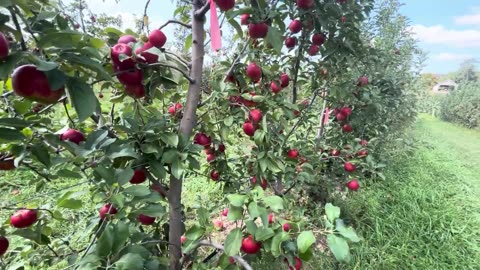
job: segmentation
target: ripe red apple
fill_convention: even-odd
[[[120,43],[111,48],[111,59],[114,65],[120,70],[125,70],[129,69],[134,68],[135,64],[135,63],[131,57],[132,57],[133,53],[132,48],[127,44]],[[124,58],[121,58],[121,54],[122,56]]]
[[[218,230],[222,230],[224,227],[223,221],[221,220],[215,220],[214,223],[214,227]]]
[[[248,25],[250,22],[250,14],[242,14],[240,19],[241,25]]]
[[[267,190],[266,189],[268,185],[268,183],[266,179],[262,179],[261,184],[260,182],[260,186],[261,186],[263,190]]]
[[[289,49],[293,48],[295,47],[297,42],[297,38],[295,37],[289,37],[285,39],[285,46]]]
[[[249,118],[249,120],[255,123],[257,123],[261,121],[262,119],[262,112],[258,109],[253,109],[251,110],[250,110],[248,118]]]
[[[340,112],[341,113],[337,113],[336,115],[336,119],[341,122],[342,121],[346,120],[347,118],[348,117],[344,114]]]
[[[123,84],[126,85],[138,85],[142,83],[143,79],[143,72],[140,70],[134,69],[136,70],[130,71],[124,71],[117,75],[118,80]]]
[[[359,77],[357,84],[357,86],[362,87],[368,85],[369,82],[368,77],[364,76],[360,76],[362,77]]]
[[[8,249],[9,245],[9,242],[7,238],[3,236],[0,236],[0,257],[4,255]]]
[[[12,75],[12,85],[14,92],[18,95],[26,98],[33,101],[36,101],[43,104],[52,104],[57,102],[64,93],[64,89],[63,85],[60,89],[54,91],[50,86],[47,77],[44,72],[37,70],[36,66],[32,65],[24,65],[15,69]]]
[[[357,191],[360,187],[360,186],[357,179],[353,179],[347,183],[348,190],[349,189],[353,191]]]
[[[356,169],[356,167],[353,163],[349,162],[345,162],[344,165],[344,169],[349,172],[354,172]]]
[[[241,246],[241,251],[242,251],[248,254],[255,254],[259,252],[262,246],[261,242],[256,242],[254,239],[252,235],[247,236],[249,237],[243,238]]]
[[[349,107],[342,107],[340,110],[341,113],[347,116],[351,115],[352,111],[353,110]]]
[[[251,81],[256,82],[258,82],[262,76],[262,69],[255,63],[253,62],[249,64],[246,69],[246,73],[247,77],[249,77]]]
[[[185,244],[184,243],[187,239],[185,235],[182,235],[180,238],[181,244]]]
[[[3,156],[0,152],[0,171],[7,171],[15,169],[14,161],[14,157],[9,155]]]
[[[292,21],[291,22],[288,27],[292,33],[297,33],[301,31],[302,29],[302,22],[299,20],[296,19]]]
[[[364,139],[363,139],[359,142],[361,146],[367,146],[368,145],[368,141]]]
[[[137,57],[136,59],[141,62],[150,64],[157,63],[158,61],[158,55],[149,52],[145,52],[155,46],[149,42],[147,42],[141,47],[136,49],[135,54],[141,57]]]
[[[117,43],[127,44],[132,43],[130,42],[136,43],[137,41],[135,37],[131,35],[125,35],[121,36],[118,40]]]
[[[85,141],[85,137],[84,134],[77,130],[73,129],[69,129],[60,135],[60,140],[65,141],[70,141],[78,145],[81,142]]]
[[[268,213],[268,223],[271,224],[274,222],[274,214],[270,213],[269,215]]]
[[[222,216],[227,217],[228,216],[229,208],[225,208],[222,212]]]
[[[243,130],[245,134],[251,137],[254,136],[256,129],[255,125],[251,122],[249,121],[245,121],[243,125]]]
[[[180,112],[181,111],[183,107],[181,103],[174,103],[176,104],[172,104],[168,109],[168,113],[173,116]]]
[[[215,0],[215,2],[219,8],[219,9],[223,11],[227,11],[233,8],[235,4],[235,0]]]
[[[265,38],[267,35],[269,27],[266,23],[250,23],[248,27],[249,36],[253,39]]]
[[[340,151],[336,149],[331,149],[330,151],[330,155],[336,157],[340,156]]]
[[[142,183],[146,181],[146,175],[144,169],[136,169],[135,171],[134,169],[134,174],[130,180],[128,181],[132,184],[138,184]]]
[[[80,28],[80,24],[76,23],[75,22],[74,27],[75,29],[79,29]]]
[[[296,159],[299,155],[299,151],[295,149],[290,149],[287,153],[288,157],[294,159]]]
[[[343,24],[344,23],[346,19],[345,16],[341,16],[340,20]]]
[[[167,40],[167,38],[165,34],[160,30],[158,29],[154,29],[149,35],[149,43],[158,48],[162,48],[165,44]]]
[[[125,93],[129,96],[135,99],[137,99],[145,97],[145,90],[143,85],[141,84],[137,84],[139,85],[125,85]]]
[[[280,92],[282,88],[274,81],[272,81],[270,85],[272,93],[276,94]]]
[[[280,75],[280,82],[281,82],[280,86],[283,88],[287,87],[289,84],[289,79],[290,81],[288,74],[284,73]]]
[[[317,45],[311,45],[308,50],[308,54],[311,56],[314,56],[318,54],[319,50],[319,46]]]
[[[207,157],[207,162],[209,162],[209,163],[215,160],[216,156],[213,154],[208,154]]]
[[[317,33],[313,35],[311,39],[313,44],[320,46],[324,44],[326,40],[326,38],[324,34],[322,33]]]
[[[235,259],[234,258],[230,256],[229,258],[229,262],[230,264],[234,264],[235,263]]]
[[[212,172],[211,170],[210,176],[212,180],[217,181],[219,180],[220,176],[219,172],[215,170],[213,170]]]
[[[349,124],[344,124],[342,128],[344,132],[349,133],[353,131],[353,129],[351,125]]]
[[[223,153],[224,153],[226,148],[224,144],[219,144],[218,147],[218,151],[222,152]]]
[[[107,213],[109,215],[115,215],[118,211],[112,204],[108,203],[107,203],[100,208],[99,213],[101,219],[105,219],[107,217]]]
[[[250,181],[252,185],[255,185],[257,183],[257,179],[256,176],[252,176]]]
[[[295,262],[294,266],[291,266],[287,259],[285,257],[285,262],[286,262],[289,268],[289,270],[301,270],[302,266],[302,261],[297,257],[295,257]]]
[[[211,143],[211,138],[204,133],[197,133],[194,137],[194,143],[200,145],[204,146],[205,147],[209,146]]]
[[[300,115],[300,111],[296,110],[294,110],[293,113],[295,117],[298,117]]]
[[[10,222],[13,227],[18,228],[25,228],[29,227],[34,224],[37,220],[38,219],[38,215],[37,210],[31,209],[21,209],[23,210],[19,210],[13,214],[10,218]]]
[[[297,0],[296,2],[297,6],[301,9],[309,9],[313,7],[314,5],[314,0]]]
[[[137,218],[138,221],[143,225],[151,225],[155,223],[155,217],[148,216],[143,214],[139,214]]]
[[[357,155],[359,157],[364,157],[368,156],[368,150],[364,149],[363,149],[359,151],[358,150]]]
[[[291,230],[291,226],[288,222],[283,224],[283,229],[285,232],[289,232]]]
[[[8,41],[5,36],[1,31],[0,33],[0,60],[6,58],[9,54],[9,45]]]

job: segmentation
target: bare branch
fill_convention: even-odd
[[[210,246],[223,251],[224,250],[224,246],[220,244],[204,240],[198,243],[198,246]],[[243,257],[239,256],[230,256],[235,259],[235,261],[242,265],[244,269],[249,270],[253,270],[253,269],[249,264]]]
[[[12,17],[12,19],[16,28],[20,35],[20,42],[22,50],[23,51],[27,51],[27,47],[23,36],[22,30],[18,21],[16,13],[15,13],[13,8],[9,8],[10,13]]]
[[[175,20],[171,19],[173,20],[169,20],[158,28],[160,30],[167,26],[168,24],[173,23],[178,24],[186,28],[191,29],[192,27],[192,25],[181,22],[182,21]]]
[[[160,63],[155,63],[147,65],[146,67],[151,67],[160,66],[169,68],[174,69],[180,72],[191,84],[195,83],[195,80],[189,76],[186,72],[177,67],[172,65],[159,62]]]
[[[203,6],[194,13],[194,16],[198,18],[201,18],[205,16],[206,14],[210,9],[210,5],[209,1],[206,1]]]
[[[147,1],[144,8],[144,12],[141,28],[142,33],[143,31],[145,26],[147,27],[147,32],[149,32],[149,30],[148,23],[146,26],[145,23],[146,18],[148,18],[147,12],[148,10],[149,5],[151,1],[152,0],[147,0]]]

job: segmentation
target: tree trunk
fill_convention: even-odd
[[[201,87],[204,59],[204,25],[206,8],[199,15],[199,11],[207,2],[203,0],[194,0],[192,14],[192,67],[190,72],[190,76],[194,81],[190,83],[186,103],[185,111],[180,124],[179,135],[185,138],[190,138],[191,133],[197,122],[197,117],[196,113],[201,91]],[[170,183],[170,187],[168,195],[169,205],[169,218],[170,224],[169,228],[170,256],[170,270],[181,270],[180,260],[182,256],[181,245],[180,239],[184,230],[184,225],[182,219],[182,207],[181,203],[182,185],[182,179],[177,179],[171,175]]]

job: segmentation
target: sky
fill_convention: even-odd
[[[468,59],[480,57],[480,0],[399,0],[404,4],[400,12],[409,18],[412,30],[419,42],[420,48],[427,53],[428,59],[425,64],[424,72],[443,74],[457,70],[461,62]],[[124,22],[124,27],[133,27],[135,16],[142,17],[144,6],[147,0],[87,0],[90,7],[96,14],[104,12],[111,15],[121,15]],[[151,0],[148,14],[152,25],[160,25],[170,19],[174,11],[175,6],[171,0]],[[174,25],[170,25],[164,29],[168,37],[173,34]]]

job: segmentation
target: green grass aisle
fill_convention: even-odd
[[[400,157],[392,163],[385,173],[388,180],[372,184],[357,194],[349,206],[352,215],[360,218],[357,229],[366,239],[354,248],[355,262],[347,268],[365,269],[480,269],[480,132],[469,130],[426,116],[421,116],[414,130],[415,139],[420,140],[418,149],[412,154]]]

